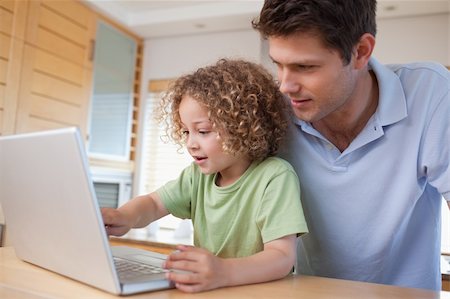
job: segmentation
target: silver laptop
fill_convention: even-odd
[[[91,179],[85,149],[78,128],[64,128],[55,130],[6,136],[0,137],[0,202],[4,214],[8,237],[15,250],[17,257],[28,262],[114,294],[128,294],[172,288],[173,284],[168,281],[160,268],[166,256],[161,254],[127,247],[110,247]],[[115,267],[119,264],[124,270],[120,270]],[[138,270],[142,273],[134,274]]]

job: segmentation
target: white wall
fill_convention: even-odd
[[[228,57],[241,58],[258,62],[260,58],[260,38],[257,32],[249,28],[249,30],[194,35],[152,39],[145,42],[144,49],[144,79],[143,86],[148,86],[148,80],[153,79],[166,79],[178,77],[182,74],[193,71],[199,67],[213,63],[220,58]]]
[[[411,17],[404,17],[392,19],[382,19],[378,20],[378,32],[374,55],[379,60],[384,63],[403,63],[415,61],[433,60],[446,65],[450,65],[450,14],[437,14],[435,15],[427,15]]]
[[[201,66],[215,62],[220,57],[239,57],[260,62],[267,66],[271,62],[267,58],[267,50],[261,40],[259,33],[250,28],[249,23],[249,29],[242,31],[225,32],[184,36],[150,39],[145,42],[144,58],[143,87],[147,88],[149,79],[165,79],[174,78],[188,72],[192,71]],[[414,61],[431,60],[436,61],[445,65],[450,65],[450,14],[437,14],[435,15],[428,15],[379,19],[378,26],[377,42],[374,53],[375,57],[383,63],[401,63]]]

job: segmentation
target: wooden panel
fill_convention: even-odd
[[[8,69],[8,62],[6,60],[2,59],[0,59],[0,84],[6,84],[7,73]]]
[[[14,1],[1,1],[0,6],[4,7],[0,9],[0,23],[1,31],[7,33],[0,33],[0,56],[7,61],[6,80],[0,93],[0,98],[3,109],[2,119],[0,121],[0,134],[11,134],[15,132],[16,114],[18,102],[19,86],[23,50],[25,29],[25,24],[27,19],[28,1],[22,1],[16,0]],[[5,11],[9,12],[6,15]]]
[[[54,76],[68,81],[78,85],[82,87],[83,81],[83,77],[84,69],[77,65],[43,51],[36,48],[36,55],[34,63],[34,69]]]
[[[144,241],[129,239],[124,238],[110,237],[109,242],[111,246],[128,246],[141,249],[153,251],[158,252],[164,254],[169,254],[176,250],[176,246],[174,245]]]
[[[20,83],[19,87],[18,104],[16,116],[16,124],[15,133],[19,133],[27,131],[29,114],[30,109],[31,105],[30,97],[31,91],[31,85],[33,74],[33,63],[36,52],[32,46],[25,44],[23,52],[23,57]]]
[[[11,10],[7,10],[6,8],[2,7],[0,7],[0,32],[6,33],[6,34],[10,35],[12,34],[13,22],[13,11]]]
[[[87,45],[89,41],[87,37],[87,30],[79,25],[74,23],[43,6],[41,6],[40,11],[39,24],[40,26],[53,31],[57,34],[80,45],[88,46]]]
[[[62,38],[54,33],[43,28],[39,28],[37,34],[36,45],[41,48],[68,60],[80,65],[83,65],[86,53],[86,48],[77,44]]]
[[[69,125],[56,122],[49,120],[42,119],[31,116],[27,119],[27,121],[26,126],[22,126],[20,132],[30,132],[55,129],[67,127]]]
[[[1,84],[0,85],[0,109],[4,110],[3,109],[4,107],[5,95],[5,86]],[[0,128],[2,123],[0,120]],[[1,129],[0,131],[1,133]]]
[[[442,280],[442,290],[446,291],[450,291],[450,281],[448,280]]]
[[[32,79],[31,86],[31,91],[37,94],[46,95],[49,97],[58,99],[72,104],[81,106],[83,103],[85,97],[83,88],[79,86],[63,81],[57,79],[40,73],[35,72]]]
[[[18,119],[17,132],[25,132],[63,127],[75,125],[79,127],[81,121],[84,121],[84,114],[86,114],[85,105],[87,101],[83,84],[84,76],[83,72],[89,71],[55,56],[34,47],[26,45],[24,55],[24,67],[22,73],[22,78],[21,91],[17,119]],[[78,82],[77,84],[68,82],[68,79],[73,79],[75,72]],[[30,67],[34,64],[37,71]]]
[[[148,87],[148,91],[151,92],[157,93],[166,91],[167,90],[170,83],[173,79],[171,80],[153,80],[149,81]]]
[[[12,11],[14,10],[14,0],[1,0],[0,3],[0,8],[3,8],[7,10]]]
[[[43,1],[43,5],[57,12],[65,17],[82,26],[86,28],[89,27],[90,18],[92,14],[88,9],[79,2],[75,1],[62,0],[58,1],[50,0]]]
[[[136,41],[137,47],[136,59],[135,64],[135,69],[133,89],[133,103],[132,126],[129,159],[133,161],[136,160],[136,155],[138,143],[137,137],[138,133],[139,118],[140,114],[139,112],[141,105],[140,93],[141,87],[141,70],[143,51],[143,45],[141,41]]]
[[[4,104],[3,103],[5,99],[5,89],[6,89],[5,85],[1,84],[0,85],[0,109],[3,109]],[[0,124],[1,126],[1,121]]]
[[[0,134],[2,131],[3,117],[3,113],[5,98],[5,92],[6,80],[8,72],[8,71],[9,48],[11,39],[8,37],[1,34],[0,35],[0,114]]]
[[[133,172],[134,170],[134,161],[126,161],[108,160],[96,158],[89,157],[89,164],[98,167],[103,168],[107,168],[129,172]]]
[[[32,60],[33,68],[32,74],[28,86],[24,83],[25,94],[29,92],[49,98],[53,98],[69,103],[79,105],[81,113],[77,124],[83,135],[87,136],[87,129],[89,102],[91,96],[92,76],[92,62],[89,57],[93,46],[91,41],[95,39],[96,19],[96,14],[79,0],[31,0],[29,11],[29,23],[27,29],[26,39],[31,45],[35,46]],[[31,120],[31,114],[29,122],[24,128],[35,125],[39,128],[48,127],[52,124],[35,119]],[[30,103],[21,104],[21,119],[27,122],[26,115],[31,109]],[[30,72],[24,68],[24,75]],[[21,99],[26,100],[22,95]]]
[[[11,42],[11,38],[8,36],[1,34],[0,35],[0,58],[5,58],[3,59],[8,60],[9,58],[9,54]]]
[[[17,120],[16,133],[56,128],[77,125],[85,135],[88,115],[88,106],[91,92],[92,70],[92,63],[88,58],[90,41],[95,35],[95,14],[88,9],[77,0],[64,0],[60,1],[48,0],[31,0],[29,2],[25,39],[26,43],[23,58],[23,66],[21,70],[20,91],[17,113]]]
[[[62,124],[73,125],[78,125],[80,118],[80,108],[69,104],[52,99],[37,95],[32,94],[31,97],[32,102],[30,112],[30,116],[38,118],[47,120],[51,120]]]

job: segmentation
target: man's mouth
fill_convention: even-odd
[[[296,98],[291,98],[291,104],[293,107],[300,108],[311,101],[311,99],[309,98],[300,98],[294,99]]]

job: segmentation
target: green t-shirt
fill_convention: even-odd
[[[252,255],[263,250],[264,243],[292,234],[307,233],[307,227],[300,201],[300,193],[298,177],[289,163],[277,157],[271,157],[259,163],[253,163],[239,179],[231,185],[224,187],[219,187],[215,184],[216,174],[207,175],[203,174],[195,163],[186,168],[176,180],[169,182],[157,191],[162,201],[169,212],[176,217],[192,219],[194,230],[194,245],[208,250],[219,257],[244,257]]]

